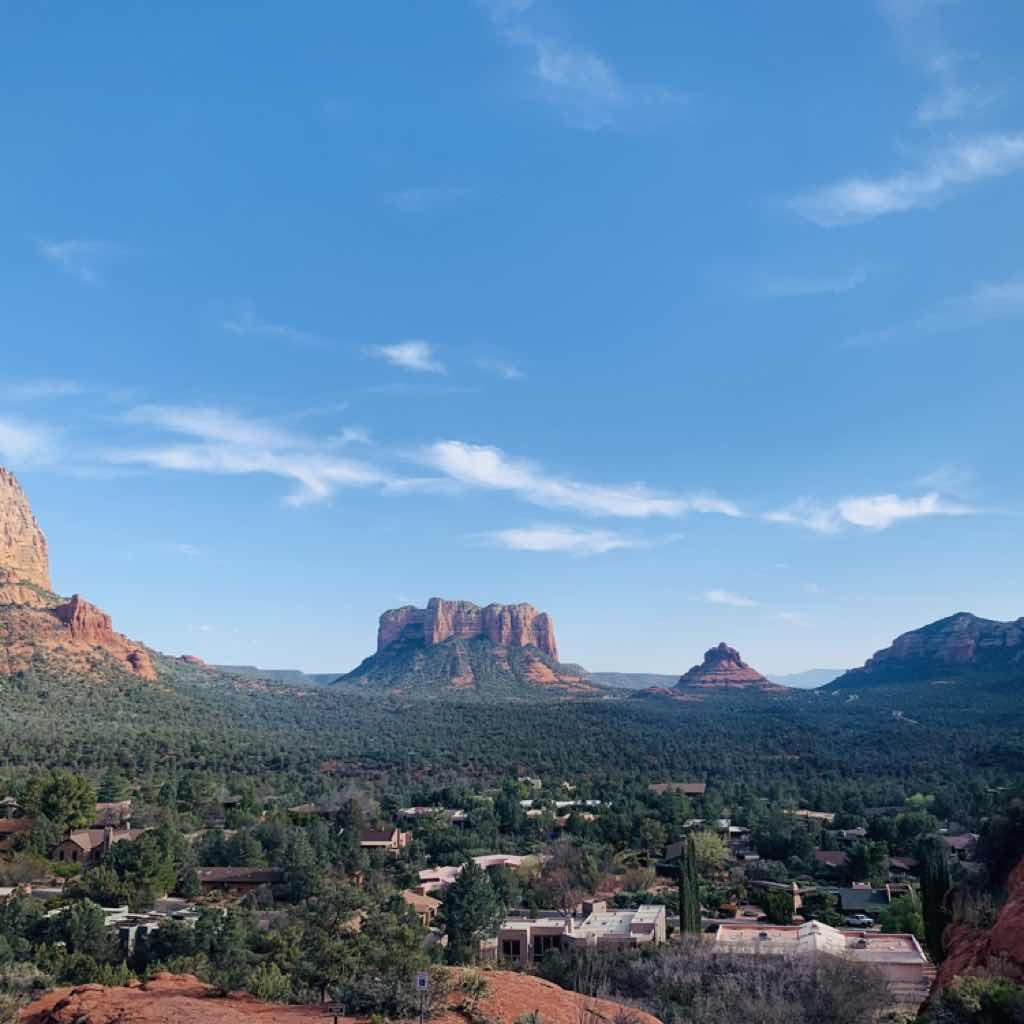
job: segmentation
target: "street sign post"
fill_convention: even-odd
[[[339,1017],[344,1017],[345,1013],[345,1008],[344,1004],[338,1003],[329,1003],[325,1005],[325,1013],[328,1015],[333,1017],[334,1024],[338,1024]]]
[[[424,1024],[425,1016],[424,1007],[425,994],[429,989],[429,973],[426,971],[421,971],[416,974],[415,985],[420,994],[420,1024]]]

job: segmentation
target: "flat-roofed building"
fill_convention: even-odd
[[[510,917],[503,922],[495,939],[483,944],[480,952],[484,958],[527,965],[541,960],[550,951],[588,948],[631,947],[665,942],[667,932],[667,919],[664,905],[643,905],[636,909],[609,910],[603,901],[584,902],[582,914],[574,915],[555,911],[543,912],[533,917]]]
[[[715,943],[720,949],[752,954],[805,956],[810,955],[831,955],[875,967],[889,983],[895,1005],[916,1007],[927,996],[935,971],[915,937],[910,934],[889,934],[881,932],[837,929],[815,920],[798,926],[785,926],[743,921],[727,921],[719,925]]]

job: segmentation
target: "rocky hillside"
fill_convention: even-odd
[[[950,925],[944,934],[947,956],[941,965],[933,987],[933,994],[950,984],[957,976],[994,974],[1005,977],[1024,985],[1024,860],[1011,872],[1007,884],[1007,900],[1002,906],[991,928],[978,931],[956,924]]]
[[[588,695],[601,692],[579,667],[560,664],[551,617],[527,604],[507,605],[494,604],[481,608],[469,602],[433,598],[424,609],[405,607],[384,612],[380,617],[377,651],[351,672],[336,679],[336,685],[415,695],[446,695],[501,698]]]
[[[52,592],[47,541],[33,514],[27,498],[13,474],[0,467],[0,676],[10,676],[40,666],[52,674],[78,674],[100,679],[108,672],[126,673],[151,681],[157,676],[147,648],[113,631],[111,617],[76,594],[69,601]]]
[[[177,1024],[187,1021],[197,1024],[248,1024],[253,1021],[268,1024],[321,1024],[332,1019],[324,1014],[323,1006],[290,1006],[262,1002],[240,994],[217,998],[211,988],[190,975],[159,974],[151,981],[118,988],[89,985],[55,990],[28,1006],[22,1013],[21,1024],[107,1024],[124,1021],[133,1024]],[[521,974],[502,971],[488,971],[486,976],[490,991],[479,1002],[478,1017],[500,1024],[510,1024],[523,1015],[538,1011],[544,1024],[578,1024],[582,1020],[614,1021],[624,1008],[612,1001],[582,997],[542,980]],[[464,999],[458,987],[458,970],[448,969],[455,986],[447,1000],[449,1007],[430,1017],[434,1024],[466,1024],[466,1017],[455,1009]],[[638,1024],[659,1024],[656,1018],[644,1012],[630,1010],[630,1018]],[[349,1024],[355,1018],[339,1018]]]
[[[918,682],[931,683],[989,683],[1024,682],[1024,618],[1008,622],[984,619],[966,612],[960,612],[919,629],[902,634],[889,647],[875,653],[862,668],[849,670],[824,689],[848,689]]]

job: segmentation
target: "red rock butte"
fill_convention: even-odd
[[[383,612],[379,622],[377,654],[380,653],[400,638],[421,643],[428,647],[435,646],[451,638],[462,639],[484,637],[498,645],[516,647],[535,647],[557,661],[558,654],[551,617],[526,603],[512,605],[492,604],[482,608],[467,601],[449,601],[433,597],[424,609],[408,606]]]
[[[694,687],[718,688],[747,687],[775,689],[780,688],[743,661],[737,650],[723,642],[706,651],[702,664],[693,667],[679,679],[676,688],[685,690]]]

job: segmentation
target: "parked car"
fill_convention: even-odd
[[[874,920],[869,916],[862,914],[856,914],[846,917],[845,922],[846,924],[853,927],[864,928],[874,926]]]

